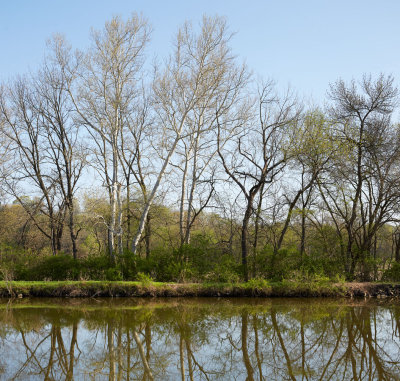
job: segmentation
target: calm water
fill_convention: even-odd
[[[330,299],[189,299],[114,299],[100,300],[38,299],[9,301],[0,299],[0,380],[37,380],[221,380],[400,380],[400,304],[396,302]]]

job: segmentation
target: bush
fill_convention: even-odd
[[[322,272],[318,273],[310,272],[302,268],[302,269],[291,272],[287,279],[284,280],[289,281],[291,281],[296,282],[300,284],[302,283],[304,284],[315,283],[319,284],[330,283],[331,279],[323,274]]]
[[[400,282],[400,263],[396,262],[394,262],[389,269],[388,269],[383,273],[382,280],[387,281],[389,281]]]
[[[260,278],[253,278],[248,281],[246,285],[249,288],[255,290],[263,290],[269,287],[269,283],[267,280]]]
[[[232,283],[238,283],[241,277],[242,271],[241,265],[237,264],[233,257],[228,255],[223,255],[220,259],[214,266],[213,270],[208,273],[205,277],[207,281],[215,282]]]
[[[105,273],[105,276],[106,280],[111,281],[122,281],[123,279],[122,275],[119,269],[114,267],[110,268],[108,268]]]
[[[141,285],[146,287],[150,286],[153,281],[153,279],[148,275],[141,272],[140,271],[137,275],[137,280],[143,284]]]
[[[10,273],[15,280],[21,280],[28,279],[30,270],[32,266],[37,264],[38,258],[38,254],[30,249],[27,250],[9,245],[4,244],[0,244],[0,268],[2,269],[10,275]],[[0,272],[0,279],[4,277]]]
[[[112,280],[107,278],[112,278],[111,272],[107,274],[108,270],[114,265],[110,261],[109,257],[105,255],[98,256],[90,256],[86,258],[80,260],[80,279],[103,280]]]
[[[80,279],[89,280],[122,280],[123,278],[120,269],[111,263],[108,256],[104,255],[100,256],[90,256],[86,258],[75,260],[70,255],[62,254],[55,256],[47,256],[43,258],[38,258],[37,254],[33,256],[25,254],[20,256],[15,256],[15,263],[7,262],[9,267],[13,272],[15,280],[37,281],[46,280],[56,281],[65,280],[76,280]],[[4,263],[1,267],[6,265]]]
[[[171,281],[176,282],[192,280],[198,277],[198,273],[189,259],[186,261],[182,261],[182,252],[180,249],[172,251],[164,248],[157,248],[152,251],[149,259],[144,259],[138,257],[134,259],[136,273],[134,277],[136,278],[139,272],[147,274],[158,281],[165,282],[169,282]]]
[[[30,269],[27,274],[30,279],[25,280],[47,280],[56,281],[72,279],[78,279],[80,272],[80,266],[79,262],[72,258],[70,255],[63,255],[51,256],[45,258],[35,266]]]
[[[275,252],[272,246],[267,245],[258,253],[256,264],[257,272],[256,276],[263,278],[268,278],[274,281],[280,281],[283,279],[287,278],[292,271],[300,268],[300,257],[296,248],[284,248]]]

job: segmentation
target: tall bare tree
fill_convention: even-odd
[[[144,50],[149,39],[150,29],[146,20],[134,13],[126,22],[118,17],[112,18],[101,31],[92,31],[92,45],[86,53],[80,55],[80,65],[76,68],[70,65],[69,70],[65,70],[69,76],[69,89],[78,117],[79,122],[86,127],[92,139],[94,146],[92,151],[95,168],[102,178],[108,193],[110,202],[110,216],[108,224],[108,249],[110,257],[114,260],[115,238],[117,236],[118,252],[122,253],[122,203],[121,190],[123,185],[120,172],[121,163],[119,154],[121,133],[127,116],[131,111],[136,99],[140,93],[141,71],[144,60]]]
[[[73,258],[77,258],[78,251],[77,242],[79,231],[76,227],[75,208],[75,195],[86,161],[85,152],[80,141],[79,129],[72,120],[72,106],[68,95],[66,78],[64,77],[62,68],[59,67],[57,62],[52,60],[50,56],[34,82],[35,98],[35,102],[33,106],[40,117],[43,125],[43,132],[46,143],[46,158],[52,168],[52,175],[56,182],[60,192],[60,196],[68,212],[68,225],[72,247]]]
[[[213,107],[218,114],[231,105],[247,78],[245,67],[236,67],[229,45],[230,34],[228,34],[225,20],[217,17],[203,17],[200,33],[196,33],[190,23],[186,23],[178,32],[175,45],[175,51],[168,61],[164,70],[157,73],[153,85],[155,110],[157,117],[157,134],[159,143],[158,150],[162,163],[153,187],[149,194],[141,216],[138,229],[132,243],[132,251],[136,252],[137,246],[142,235],[150,208],[162,180],[179,144],[183,138],[192,136],[195,131],[199,135],[203,130],[210,130],[210,125],[204,125],[202,121],[197,129],[190,128],[196,120],[196,111],[201,109],[208,110]]]
[[[157,162],[154,157],[154,151],[152,141],[152,111],[151,107],[152,101],[143,86],[142,94],[135,106],[129,114],[125,115],[124,127],[121,131],[119,153],[122,164],[122,170],[125,178],[126,188],[126,248],[130,249],[132,234],[132,220],[134,215],[132,211],[133,191],[136,190],[141,195],[135,204],[140,206],[147,204],[149,189],[153,175],[156,170]],[[151,228],[151,214],[149,213],[146,220],[145,233],[144,239],[145,243],[146,257],[149,258],[150,254]]]
[[[39,97],[35,90],[33,79],[26,77],[21,77],[9,85],[0,98],[0,112],[8,131],[7,135],[11,142],[13,155],[11,164],[13,169],[4,180],[7,191],[22,205],[32,221],[42,234],[50,240],[52,253],[56,255],[60,250],[65,214],[65,201],[60,194],[58,180],[52,171],[54,168],[46,153],[49,143],[46,138],[45,127],[42,114],[38,110]],[[35,203],[29,198],[24,197],[25,193],[24,188],[35,198]],[[43,216],[47,218],[43,225]]]
[[[331,86],[330,97],[333,103],[330,112],[334,122],[332,139],[343,146],[341,155],[337,157],[320,188],[325,204],[331,215],[345,244],[345,256],[343,260],[348,279],[354,279],[356,265],[361,261],[362,266],[371,245],[373,236],[382,224],[390,221],[394,206],[398,200],[397,186],[395,183],[398,178],[398,134],[391,122],[391,117],[397,102],[398,93],[391,76],[380,75],[376,80],[366,75],[358,84],[354,81],[348,84],[340,80]],[[341,233],[342,227],[345,234]]]
[[[225,140],[224,133],[225,129],[222,120],[219,125],[218,132],[218,153],[225,171],[228,176],[239,188],[245,200],[245,205],[241,231],[241,250],[243,273],[244,280],[248,282],[248,231],[250,219],[254,211],[254,205],[255,199],[264,185],[274,183],[287,164],[289,150],[287,149],[290,144],[290,132],[293,125],[297,123],[300,115],[300,110],[295,99],[289,92],[282,98],[276,95],[272,81],[262,86],[256,105],[258,120],[253,118],[241,126],[237,134],[228,139],[232,140],[222,149],[222,145]]]
[[[9,169],[7,163],[10,158],[9,153],[10,155],[10,140],[7,133],[7,124],[0,112],[0,198],[0,204],[1,204],[4,193],[3,179],[7,177]],[[0,100],[2,97],[2,95],[5,90],[3,86],[0,86]]]
[[[288,173],[284,174],[287,180],[290,184],[290,191],[282,193],[287,207],[286,216],[283,223],[275,249],[275,251],[280,249],[292,218],[294,211],[301,200],[301,241],[300,246],[301,258],[304,252],[305,228],[306,209],[311,200],[311,192],[315,186],[320,173],[324,170],[331,160],[335,150],[329,135],[330,129],[330,124],[328,120],[322,112],[318,110],[313,110],[304,114],[296,127],[292,140],[290,149],[291,153],[291,160]],[[289,177],[289,172],[293,175]]]

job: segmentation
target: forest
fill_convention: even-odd
[[[327,88],[326,98],[317,106],[304,101],[294,89],[281,87],[271,79],[259,79],[231,48],[233,34],[224,18],[204,16],[199,26],[187,22],[177,30],[168,57],[153,59],[148,52],[153,28],[145,17],[133,13],[129,18],[114,17],[100,30],[92,30],[88,47],[82,50],[74,49],[62,35],[55,35],[48,41],[44,61],[38,69],[0,84],[0,280],[127,280],[148,279],[166,282],[246,282],[252,279],[274,280],[315,278],[336,281],[400,281],[400,165],[399,94],[392,75],[361,74],[352,81],[337,80]]]

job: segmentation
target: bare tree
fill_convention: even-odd
[[[181,244],[189,244],[191,229],[197,218],[209,204],[216,189],[216,175],[218,171],[216,134],[217,128],[217,118],[224,118],[227,122],[228,118],[235,118],[237,114],[232,111],[237,109],[236,103],[240,103],[241,93],[247,81],[243,68],[231,64],[225,71],[220,73],[222,86],[214,88],[209,97],[195,106],[187,119],[187,126],[188,135],[182,138],[177,150],[177,155],[182,158],[177,166],[181,172],[181,183],[179,207],[179,225]],[[229,57],[220,57],[220,61],[226,61]]]
[[[7,135],[12,143],[13,156],[11,165],[13,170],[4,180],[7,191],[22,205],[32,221],[42,234],[50,240],[52,253],[55,255],[60,251],[66,207],[64,198],[60,195],[58,179],[52,171],[52,164],[47,155],[48,141],[46,137],[43,115],[38,111],[38,96],[35,90],[32,79],[21,77],[14,82],[4,91],[0,100],[0,112],[8,131]],[[33,203],[30,198],[24,197],[25,193],[24,189],[28,189],[36,199]],[[43,222],[43,216],[47,218],[44,226]]]
[[[92,45],[86,54],[80,54],[80,66],[71,65],[64,70],[68,74],[69,82],[69,91],[78,116],[79,123],[85,126],[91,137],[94,144],[93,151],[94,166],[102,178],[108,192],[110,201],[110,219],[108,225],[108,249],[110,257],[114,260],[115,235],[118,237],[118,252],[122,253],[122,206],[121,189],[123,185],[120,174],[120,138],[126,118],[140,93],[139,85],[144,58],[144,50],[149,39],[150,29],[146,20],[134,13],[126,22],[117,16],[107,23],[102,31],[92,31]],[[63,48],[58,55],[62,59],[68,55]]]
[[[176,151],[178,145],[186,136],[191,138],[194,132],[192,126],[196,119],[196,112],[202,108],[208,110],[213,107],[220,113],[231,104],[240,90],[242,85],[248,78],[244,67],[236,68],[228,43],[231,36],[227,33],[226,22],[221,18],[204,17],[200,33],[196,34],[190,23],[186,23],[178,32],[174,54],[170,58],[163,71],[157,73],[153,85],[155,110],[157,117],[157,134],[159,143],[158,150],[162,163],[156,179],[143,210],[140,220],[138,229],[132,243],[132,251],[135,252],[144,229],[148,213],[164,175]],[[195,130],[199,135],[203,130],[209,130],[210,126],[200,122]]]
[[[137,202],[139,206],[147,204],[148,198],[148,189],[151,185],[151,180],[154,173],[157,162],[154,158],[154,151],[152,143],[152,120],[151,105],[152,101],[143,87],[142,94],[135,106],[129,114],[125,115],[124,127],[121,131],[119,153],[126,185],[126,246],[128,250],[131,244],[132,222],[133,215],[131,203],[132,199],[132,187],[136,186],[133,190],[138,189],[142,199]],[[145,240],[146,258],[150,257],[151,219],[150,212],[147,216],[145,230]]]
[[[1,204],[1,198],[3,198],[4,194],[3,178],[7,177],[10,169],[7,164],[10,159],[10,145],[11,141],[8,137],[7,128],[7,124],[0,112],[0,198],[0,206]],[[5,90],[3,86],[0,86],[0,100],[4,96],[2,95]]]
[[[226,173],[229,177],[239,188],[245,200],[246,204],[242,221],[241,238],[241,246],[243,273],[244,279],[248,282],[248,267],[247,263],[248,251],[248,230],[250,219],[253,213],[255,198],[265,184],[270,184],[277,180],[287,163],[289,150],[287,148],[290,144],[290,128],[297,123],[300,114],[300,110],[295,99],[289,92],[281,99],[276,95],[272,81],[262,86],[257,103],[258,112],[258,121],[253,119],[242,125],[239,131],[223,149],[221,144],[225,141],[223,121],[218,124],[218,153]]]
[[[346,239],[344,264],[347,277],[352,280],[355,275],[355,268],[359,261],[364,265],[365,254],[369,252],[373,237],[380,227],[391,220],[394,206],[398,200],[398,194],[396,182],[398,178],[398,136],[391,122],[391,116],[397,101],[397,90],[393,85],[393,77],[381,75],[375,80],[365,75],[358,85],[353,81],[347,85],[341,80],[333,84],[329,94],[333,104],[330,110],[333,121],[333,139],[342,146],[341,153],[331,167],[320,187],[322,197],[337,227],[338,234],[342,235],[342,240]],[[341,225],[346,235],[341,234]]]
[[[62,197],[63,203],[68,211],[68,224],[73,256],[76,260],[78,251],[77,242],[79,231],[76,227],[75,218],[75,195],[78,185],[85,163],[85,154],[81,144],[79,130],[72,120],[72,106],[68,95],[66,79],[62,72],[62,68],[58,67],[57,63],[49,59],[48,62],[44,65],[43,69],[39,72],[34,84],[34,89],[36,94],[34,106],[43,124],[43,132],[46,143],[46,157],[52,168],[52,175],[55,180],[60,191],[60,197]]]
[[[305,237],[306,209],[311,200],[311,193],[321,172],[323,171],[330,161],[335,150],[329,135],[330,124],[326,117],[318,110],[314,110],[306,113],[297,126],[296,130],[292,139],[291,149],[292,159],[288,170],[294,174],[293,179],[286,174],[286,178],[291,184],[291,191],[283,193],[287,206],[287,211],[279,237],[275,249],[275,251],[280,249],[292,218],[294,211],[301,200],[301,236],[300,251],[302,259],[304,253]]]

